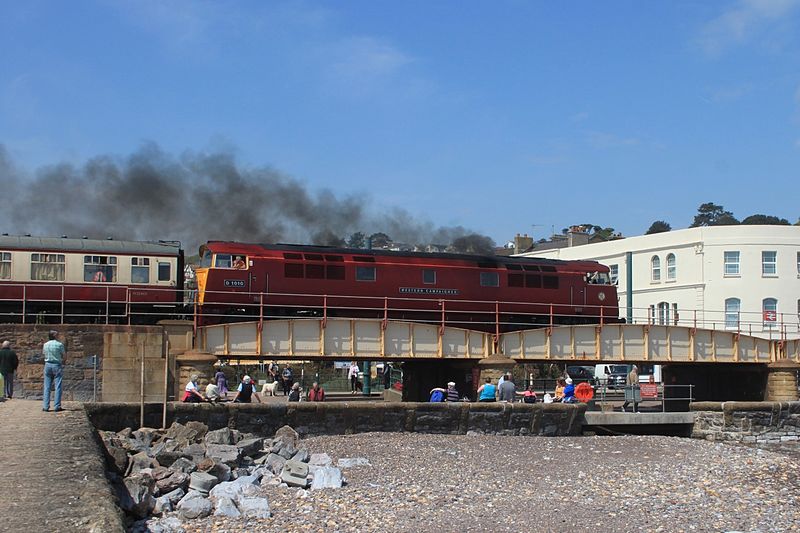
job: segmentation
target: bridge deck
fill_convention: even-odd
[[[613,324],[602,326],[567,326],[534,329],[501,334],[496,343],[494,334],[479,331],[420,323],[358,319],[334,319],[304,318],[225,324],[201,327],[198,336],[198,348],[221,357],[261,357],[339,359],[430,359],[441,358],[482,359],[498,353],[517,360],[579,362],[728,363],[769,363],[782,358],[800,361],[800,341],[783,342],[739,334],[734,331],[706,330],[680,326],[663,326],[632,324]]]

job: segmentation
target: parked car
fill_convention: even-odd
[[[566,373],[572,378],[575,384],[586,382],[593,386],[596,386],[595,372],[593,367],[585,366],[568,366],[566,369]]]

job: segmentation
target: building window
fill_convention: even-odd
[[[797,252],[797,272],[800,277],[800,252]]]
[[[773,298],[767,298],[762,301],[763,321],[763,329],[772,329],[777,327],[777,299]]]
[[[728,329],[738,329],[740,309],[741,303],[739,298],[730,298],[725,300],[725,327]]]
[[[649,305],[648,321],[651,325],[656,323],[656,306],[654,305]]]
[[[33,253],[31,256],[31,279],[37,281],[64,281],[65,277],[65,255],[61,254],[53,254]]]
[[[483,287],[499,287],[499,277],[498,273],[494,272],[480,272],[480,285]]]
[[[117,258],[112,256],[84,256],[84,282],[117,282]]]
[[[158,282],[166,282],[171,281],[171,267],[170,263],[166,262],[158,262]]]
[[[11,279],[11,252],[0,252],[0,279]]]
[[[376,281],[376,268],[373,266],[356,266],[356,281]]]
[[[435,284],[436,282],[436,271],[432,270],[428,270],[426,269],[422,271],[423,276],[422,276],[424,285],[425,284]]]
[[[661,277],[661,271],[660,258],[657,256],[653,256],[651,259],[651,281],[660,281]]]
[[[762,276],[773,276],[777,275],[777,251],[762,251]]]
[[[678,306],[677,302],[672,304],[673,312],[673,322],[675,326],[679,326],[679,319]]]
[[[660,302],[657,307],[658,319],[657,323],[660,325],[668,325],[670,321],[670,304],[666,302]]]
[[[609,266],[610,272],[610,277],[611,283],[615,285],[618,283],[619,273],[619,266],[616,264]]]
[[[677,273],[676,264],[676,258],[674,254],[671,253],[666,256],[667,270],[667,280],[671,281],[675,281]]]
[[[150,276],[150,263],[149,258],[141,258],[135,257],[131,259],[131,283],[148,284]]]
[[[724,251],[724,276],[736,276],[740,275],[739,261],[740,253],[737,251]]]

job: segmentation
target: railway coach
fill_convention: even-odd
[[[201,265],[196,269],[200,322],[207,324],[230,320],[231,315],[266,318],[315,316],[412,320],[490,331],[509,331],[553,324],[585,324],[620,321],[616,287],[611,283],[607,267],[593,261],[564,261],[548,259],[351,249],[282,244],[268,245],[210,241],[200,248]]]
[[[0,238],[0,320],[7,322],[57,321],[66,322],[128,322],[149,323],[173,314],[183,299],[183,252],[178,242],[152,242],[66,238],[47,238],[27,236],[11,236],[3,234]]]

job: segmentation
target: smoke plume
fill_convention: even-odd
[[[429,221],[419,220],[399,207],[382,214],[368,212],[369,198],[364,195],[337,195],[330,190],[310,191],[298,180],[267,167],[251,168],[238,165],[232,153],[225,151],[206,153],[187,152],[178,157],[166,153],[154,144],[146,144],[126,158],[98,156],[79,167],[64,163],[40,168],[31,174],[15,165],[4,146],[0,143],[0,181],[3,185],[4,207],[0,212],[0,227],[5,233],[16,234],[145,240],[181,240],[190,256],[205,240],[230,240],[265,243],[281,242],[339,244],[354,232],[386,233],[396,242],[411,244],[450,244],[462,237],[474,236],[473,232],[462,227],[437,227]],[[484,244],[492,240],[483,236]]]

